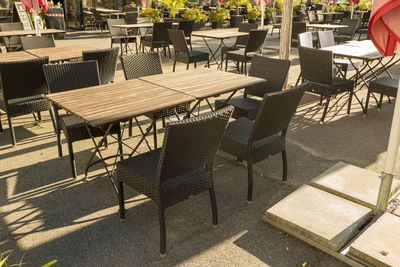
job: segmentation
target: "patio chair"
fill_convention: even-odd
[[[186,43],[190,46],[190,50],[192,50],[192,45],[191,36],[193,29],[194,24],[194,20],[182,20],[184,21],[179,21],[178,30],[183,30],[186,41]]]
[[[221,66],[222,66],[224,58],[224,54],[229,51],[240,50],[238,49],[244,48],[246,47],[248,39],[248,36],[240,36],[236,38],[236,42],[235,43],[233,46],[222,46],[221,49]],[[258,28],[258,24],[254,23],[240,23],[238,28],[238,32],[245,32],[250,33],[251,30],[256,29]]]
[[[310,24],[317,23],[317,18],[315,12],[311,10],[310,10],[307,12],[308,16],[308,20]]]
[[[114,82],[114,78],[118,59],[119,51],[119,47],[113,47],[115,48],[102,49],[87,51],[82,51],[82,60],[85,61],[96,60],[98,64],[99,73],[100,77],[100,84],[106,84],[112,82]]]
[[[43,66],[43,68],[49,90],[52,93],[62,92],[71,90],[100,85],[99,72],[98,73],[97,61],[91,61],[78,62],[58,64],[48,64]],[[83,120],[75,115],[67,113],[63,114],[60,114],[61,107],[53,105],[55,113],[57,127],[56,128],[57,144],[59,157],[63,156],[61,141],[61,131],[63,131],[68,147],[71,169],[72,177],[76,179],[77,175],[76,164],[72,144],[77,141],[85,140],[91,138]],[[105,130],[87,125],[93,137],[103,136]],[[120,137],[120,124],[114,124],[110,131],[110,134],[116,134]]]
[[[328,108],[330,102],[331,96],[344,92],[349,92],[349,97],[347,113],[350,114],[351,103],[353,94],[354,85],[354,81],[336,77],[333,77],[333,55],[331,51],[327,51],[314,49],[300,46],[299,48],[299,56],[300,60],[301,74],[304,80],[309,81],[309,86],[307,91],[314,93],[326,98],[326,102],[322,117],[319,124],[323,124]]]
[[[227,71],[228,61],[231,60],[237,62],[237,67],[239,70],[239,62],[241,62],[241,73],[243,73],[243,64],[244,66],[244,73],[247,74],[247,62],[251,60],[254,54],[261,54],[263,49],[266,38],[268,32],[268,28],[264,30],[251,30],[249,34],[248,41],[245,48],[233,51],[229,51],[225,53],[225,71]]]
[[[124,47],[127,54],[129,49],[130,50],[129,44],[135,43],[136,53],[138,53],[137,38],[138,37],[130,35],[126,29],[111,27],[114,25],[123,25],[125,24],[125,20],[121,18],[122,19],[107,19],[107,24],[110,32],[111,44],[111,49],[113,46],[113,44],[120,44],[121,53],[122,55],[124,52]]]
[[[172,27],[172,22],[155,22],[153,28],[153,32],[151,36],[142,36],[141,42],[142,48],[142,52],[144,52],[144,48],[146,47],[150,47],[150,51],[154,53],[154,48],[156,48],[158,53],[160,47],[164,50],[165,57],[166,55],[166,50],[168,47],[169,58],[171,58],[170,47],[169,48],[170,41],[167,29],[171,29]]]
[[[365,114],[367,114],[369,102],[370,95],[373,93],[377,93],[380,94],[379,102],[377,102],[377,107],[381,109],[383,98],[384,94],[385,95],[389,97],[397,97],[397,95],[399,80],[393,79],[387,77],[383,77],[377,79],[370,82],[368,88],[368,92],[366,100],[366,105],[364,111]]]
[[[292,28],[291,43],[291,47],[297,47],[299,44],[298,36],[299,34],[307,32],[306,22],[292,22]]]
[[[276,12],[271,14],[272,18],[272,22],[271,37],[273,34],[274,29],[278,29],[279,31],[278,37],[279,35],[280,37],[281,25],[281,18],[277,16]]]
[[[120,57],[123,70],[124,74],[126,80],[135,79],[142,77],[159,74],[163,73],[161,61],[160,56],[158,53],[151,52],[149,53],[133,55],[124,55]],[[165,118],[176,114],[177,113],[182,113],[186,112],[190,110],[190,104],[184,104],[175,107],[164,110],[146,114],[147,117],[153,119],[153,127],[154,147],[157,148],[157,134],[156,119],[162,119],[165,126]],[[132,119],[129,122],[129,136],[132,136]]]
[[[321,24],[325,23],[325,21],[324,16],[322,10],[317,10],[316,13],[317,18],[317,22]]]
[[[35,49],[42,48],[55,47],[55,43],[52,35],[48,35],[50,36],[41,36],[21,37],[21,42],[23,50]]]
[[[54,127],[55,124],[49,101],[43,96],[48,92],[42,66],[50,61],[48,57],[34,59],[9,62],[0,62],[0,77],[2,90],[0,90],[0,108],[6,113],[10,132],[11,142],[14,147],[16,144],[16,138],[12,122],[12,118],[37,112],[38,116],[38,121],[42,120],[39,112],[49,110]],[[0,131],[3,131],[0,121]]]
[[[193,50],[189,51],[183,30],[168,29],[169,39],[171,40],[174,50],[174,55],[173,72],[175,72],[176,62],[186,63],[187,67],[186,69],[190,69],[189,68],[190,63],[194,63],[195,69],[197,62],[208,61],[209,59],[209,53],[200,51]]]
[[[125,19],[125,23],[128,24],[135,24],[137,23],[137,19],[139,16],[139,12],[137,11],[129,11],[131,12],[126,12]]]
[[[271,58],[259,55],[254,55],[252,63],[249,70],[249,76],[251,76],[265,79],[267,82],[264,84],[255,85],[245,88],[244,95],[239,97],[235,97],[228,100],[224,99],[217,99],[215,102],[215,108],[218,109],[230,104],[235,107],[232,117],[237,119],[242,117],[246,117],[251,120],[255,120],[257,113],[262,101],[257,98],[263,98],[266,93],[270,93],[280,91],[282,90],[291,64],[291,60],[284,60]],[[254,97],[247,97],[252,96]]]
[[[353,64],[348,60],[346,59],[340,59],[334,58],[333,60],[335,65],[339,67],[344,73],[344,77],[346,77],[348,71],[354,70],[359,68],[361,64],[361,61],[357,60],[352,60]],[[318,31],[318,37],[321,49],[322,48],[327,47],[336,45],[335,44],[333,31]]]
[[[191,196],[208,190],[210,196],[212,209],[213,225],[218,225],[217,208],[213,183],[213,177],[214,159],[232,111],[233,107],[227,107],[210,114],[185,120],[169,123],[167,127],[162,148],[150,151],[134,157],[118,162],[114,175],[115,180],[118,184],[119,200],[119,214],[122,222],[125,218],[124,196],[123,185],[127,184],[140,193],[145,195],[154,201],[158,207],[160,234],[160,253],[163,257],[166,253],[166,238],[165,209],[187,199]]]
[[[92,8],[89,10],[93,13],[94,17],[94,23],[95,27],[101,30],[102,31],[106,29],[107,27],[107,23],[106,18],[101,15],[101,12],[94,8]]]
[[[17,51],[22,50],[22,46],[21,42],[20,37],[16,36],[11,36],[13,37],[3,37],[1,38],[6,47],[6,51],[9,52]],[[1,23],[0,26],[0,31],[7,31],[20,30],[24,30],[23,25],[21,22],[14,22],[12,23]]]
[[[294,114],[307,86],[307,82],[294,88],[277,92],[265,94],[262,102],[254,121],[247,118],[241,118],[229,123],[219,149],[237,157],[240,161],[243,160],[247,161],[248,175],[248,186],[247,201],[251,203],[253,192],[253,164],[258,162],[278,153],[282,153],[283,169],[282,181],[287,181],[286,133],[289,123]]]
[[[340,43],[352,40],[354,37],[358,24],[358,19],[343,18],[341,25],[347,25],[348,27],[338,29],[337,33],[338,34],[334,36],[334,40],[336,43]]]

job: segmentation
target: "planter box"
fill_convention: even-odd
[[[212,22],[212,29],[224,28],[222,27],[227,23],[223,21],[221,22]]]
[[[64,12],[63,8],[49,8],[48,12],[47,12],[45,17],[46,27],[52,29],[56,29],[65,30]],[[58,39],[62,39],[64,38],[64,34],[57,34],[53,36]]]
[[[193,25],[193,31],[197,31],[200,30],[205,27],[205,22],[197,22],[196,24],[196,21]]]

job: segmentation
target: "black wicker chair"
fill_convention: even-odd
[[[338,29],[337,33],[334,37],[335,42],[340,43],[352,40],[354,37],[358,24],[358,19],[343,18],[341,25],[347,25],[348,27]]]
[[[126,12],[125,19],[126,24],[135,24],[137,23],[137,19],[139,16],[139,12],[137,11],[128,11],[130,12]]]
[[[350,110],[354,87],[354,81],[341,78],[333,77],[333,55],[331,51],[320,50],[299,46],[299,56],[300,60],[301,74],[304,80],[309,81],[309,86],[308,91],[319,95],[326,98],[326,103],[320,123],[323,124],[328,108],[331,96],[344,92],[349,92],[349,98],[347,112],[350,115]]]
[[[273,34],[274,29],[278,29],[279,30],[279,34],[278,34],[280,37],[281,25],[281,17],[279,17],[276,13],[272,13],[272,22],[271,37]]]
[[[337,65],[344,73],[344,77],[346,77],[348,71],[354,70],[356,67],[358,70],[361,64],[361,61],[356,60],[352,60],[352,64],[349,60],[345,59],[339,59],[335,58],[334,61],[335,65]],[[330,46],[334,46],[335,44],[333,31],[318,31],[318,36],[320,47],[322,48]]]
[[[126,29],[111,27],[114,25],[122,25],[126,24],[124,19],[120,18],[122,19],[107,19],[107,24],[110,32],[111,42],[111,49],[115,43],[120,44],[121,52],[121,54],[129,52],[127,51],[132,49],[129,46],[129,44],[135,43],[136,54],[137,52],[138,54],[137,38],[136,36],[130,35]]]
[[[21,42],[20,37],[16,36],[11,36],[13,37],[2,37],[2,42],[5,44],[7,53],[8,52],[10,52],[22,50],[22,46]],[[20,30],[24,30],[23,25],[21,22],[14,22],[12,23],[1,23],[0,26],[0,31],[7,31]]]
[[[286,134],[289,123],[294,114],[307,86],[307,82],[294,88],[277,92],[266,94],[258,111],[255,121],[250,120],[247,118],[241,118],[235,121],[229,123],[219,149],[235,156],[240,160],[246,160],[248,169],[248,188],[247,201],[251,202],[253,193],[253,171],[252,166],[256,163],[280,152],[282,153],[283,167],[283,181],[287,180]]]
[[[42,120],[39,112],[49,110],[54,127],[55,125],[50,103],[43,95],[48,92],[42,66],[50,61],[48,57],[40,58],[20,61],[8,62],[0,62],[0,77],[2,90],[0,90],[0,108],[6,112],[9,126],[11,141],[12,145],[16,146],[16,139],[12,122],[12,118],[36,112],[38,113],[38,121]],[[0,131],[3,131],[0,121]]]
[[[160,56],[158,53],[151,52],[149,53],[133,55],[124,55],[120,57],[123,70],[124,74],[126,80],[135,79],[142,77],[159,74],[162,74],[162,66]],[[176,114],[176,113],[182,113],[186,112],[190,110],[190,104],[184,104],[176,107],[148,114],[146,116],[152,119],[153,123],[154,147],[157,148],[157,136],[156,119],[163,119],[163,123],[165,126],[165,118]],[[132,136],[132,119],[129,122],[129,136]]]
[[[46,78],[48,87],[50,92],[54,93],[66,91],[98,85],[100,84],[98,69],[96,61],[86,61],[84,62],[78,62],[59,64],[48,64],[43,66],[44,71]],[[57,125],[56,130],[57,142],[59,157],[63,157],[61,142],[61,131],[63,131],[66,141],[67,141],[71,167],[72,177],[76,178],[77,174],[76,165],[73,150],[72,143],[77,141],[84,140],[91,138],[83,120],[76,116],[68,113],[64,114],[60,114],[60,108],[54,105],[54,108]],[[88,126],[92,135],[96,137],[105,135],[103,129]],[[110,131],[110,134],[117,134],[120,138],[120,124],[115,124]]]
[[[168,207],[187,199],[191,196],[208,190],[211,198],[213,221],[214,226],[218,224],[217,209],[213,183],[213,175],[214,159],[233,108],[228,107],[211,114],[171,123],[167,127],[162,148],[155,150],[118,162],[114,176],[115,180],[118,184],[119,198],[119,212],[121,221],[125,219],[123,184],[133,187],[137,191],[147,196],[157,203],[159,216],[160,236],[160,255],[166,255],[166,238],[165,211]]]
[[[100,77],[100,84],[106,84],[110,82],[114,82],[114,78],[118,59],[119,51],[119,47],[113,47],[115,48],[102,49],[90,51],[82,51],[82,60],[85,61],[96,60],[98,64],[99,73]]]
[[[93,13],[94,19],[94,23],[95,27],[101,30],[102,32],[105,28],[106,30],[107,22],[105,18],[101,16],[101,12],[95,9],[96,8],[92,8],[89,10]]]
[[[244,95],[241,97],[232,98],[226,102],[226,99],[219,99],[215,101],[216,110],[227,105],[233,105],[235,109],[232,116],[237,119],[242,117],[246,117],[253,121],[256,118],[257,112],[261,104],[262,100],[257,98],[263,98],[266,93],[270,93],[282,90],[291,64],[291,60],[286,60],[276,59],[258,55],[254,55],[252,63],[249,70],[249,76],[252,76],[262,78],[266,80],[266,84],[261,84],[255,85],[245,88]],[[256,98],[248,96],[255,96]]]
[[[169,58],[171,58],[170,47],[169,48],[170,41],[169,37],[168,32],[167,30],[172,28],[172,22],[155,22],[153,28],[153,32],[151,36],[144,36],[141,38],[142,52],[144,52],[144,48],[146,47],[150,47],[150,51],[154,53],[154,48],[156,48],[158,52],[160,48],[164,49],[164,53],[166,57],[166,48],[168,48]]]
[[[186,63],[187,67],[186,69],[189,69],[189,64],[193,62],[196,69],[196,62],[209,61],[209,53],[200,51],[193,50],[189,51],[183,30],[168,29],[168,33],[174,49],[174,55],[173,72],[175,72],[176,62]]]
[[[191,36],[193,29],[194,24],[194,20],[182,20],[184,21],[179,21],[178,30],[183,30],[186,41],[186,43],[190,46],[190,50],[192,50],[192,45]]]
[[[397,97],[397,95],[399,80],[393,79],[387,77],[384,77],[371,81],[368,87],[368,92],[366,100],[366,105],[364,111],[365,114],[367,114],[369,102],[369,100],[371,93],[376,93],[380,94],[380,98],[378,103],[377,101],[377,108],[381,108],[384,94],[385,95],[391,97]]]
[[[291,47],[297,47],[299,44],[298,36],[299,34],[307,32],[306,23],[307,22],[292,22],[292,28],[291,43]]]
[[[48,35],[50,36],[41,36],[21,37],[21,39],[20,37],[23,50],[36,49],[42,48],[55,47],[55,43],[52,35]]]
[[[239,36],[241,37],[237,37],[236,40],[235,44],[232,46],[222,46],[221,49],[221,66],[222,66],[224,58],[224,54],[229,51],[238,50],[246,47],[248,39],[248,36]],[[250,33],[251,30],[256,29],[258,28],[258,24],[254,23],[240,23],[238,28],[238,32],[246,32]]]
[[[231,60],[237,62],[237,68],[239,68],[239,62],[241,62],[241,73],[243,73],[243,64],[244,66],[244,73],[247,74],[247,62],[251,61],[254,54],[261,54],[263,49],[266,38],[268,31],[268,29],[264,30],[251,30],[249,34],[248,41],[246,47],[243,49],[225,52],[225,71],[227,71],[228,64],[228,60]]]

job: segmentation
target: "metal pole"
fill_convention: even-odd
[[[263,30],[264,26],[264,12],[265,12],[264,8],[265,10],[264,5],[264,0],[259,0],[261,1],[260,6],[261,4],[261,27]]]
[[[384,168],[381,178],[381,182],[379,192],[377,204],[377,214],[379,215],[383,214],[386,210],[389,199],[394,172],[395,166],[400,140],[400,97],[397,97],[396,100],[392,122],[387,152]],[[398,85],[399,89],[400,91],[400,85]]]

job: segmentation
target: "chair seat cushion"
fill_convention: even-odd
[[[225,107],[223,106],[231,105],[235,107],[232,117],[237,119],[242,117],[246,117],[251,120],[255,120],[258,110],[261,104],[261,101],[253,98],[245,97],[234,97],[236,98],[232,98],[226,103],[225,104],[226,99],[217,99],[215,102],[215,108],[218,109]]]
[[[236,61],[242,62],[246,61],[246,62],[251,60],[254,54],[257,54],[253,52],[251,53],[247,53],[245,57],[245,49],[241,49],[239,50],[229,51],[225,53],[226,57],[226,59]]]
[[[21,98],[17,98],[8,100],[7,108],[1,89],[0,91],[0,109],[7,111],[8,116],[13,117],[29,114],[33,112],[38,112],[48,110],[50,109],[50,102],[41,95],[30,96]]]
[[[334,41],[338,43],[340,43],[352,40],[353,39],[349,36],[343,35],[336,35],[338,36],[334,36]]]
[[[208,61],[209,57],[209,53],[196,50],[192,50],[194,51],[189,51],[189,54],[179,53],[180,54],[175,54],[175,59],[178,61],[182,61],[186,62],[189,55],[189,63],[204,61]]]
[[[396,97],[398,88],[399,81],[397,80],[386,77],[384,77],[371,81],[369,85],[369,90],[380,94],[387,95],[392,97]]]
[[[112,37],[112,42],[115,43],[129,43],[136,42],[136,37],[134,36],[112,36],[111,39]]]
[[[351,91],[353,89],[354,85],[354,81],[341,78],[334,78],[333,81],[333,94],[347,91]]]
[[[221,47],[221,53],[225,53],[229,51],[240,50],[238,49],[243,49],[246,47],[242,45],[235,45],[233,46],[227,46],[227,47],[225,46]]]

